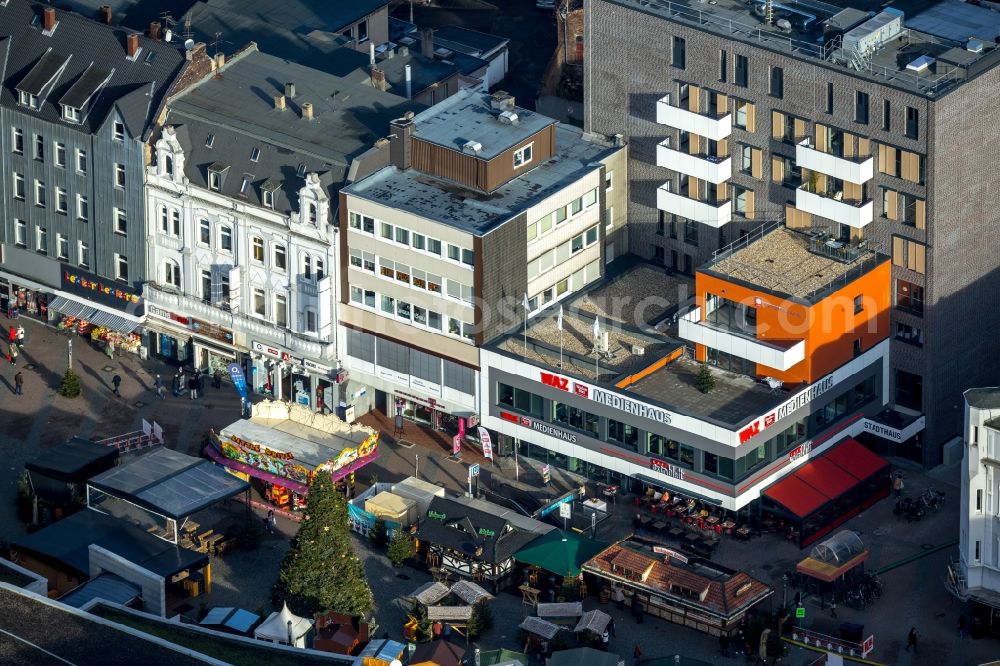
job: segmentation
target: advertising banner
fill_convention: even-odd
[[[482,447],[484,457],[493,460],[493,451],[491,438],[489,433],[484,427],[479,427],[478,432]]]
[[[227,370],[232,378],[235,387],[241,397],[245,402],[248,398],[247,385],[244,373],[241,367],[237,363],[232,363],[227,366]]]

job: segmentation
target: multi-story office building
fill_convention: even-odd
[[[974,615],[991,634],[1000,633],[1000,473],[1000,387],[968,389],[965,393],[964,453],[961,482],[959,560],[949,566],[945,586],[962,601],[972,601]]]
[[[252,389],[315,407],[335,407],[337,265],[336,201],[339,188],[366,170],[355,158],[367,151],[389,124],[415,105],[402,98],[261,53],[252,45],[225,62],[219,57],[215,71],[168,101],[163,129],[153,146],[154,164],[147,169],[148,343],[151,354],[211,369],[234,360],[246,360]]]
[[[995,11],[969,4],[946,2],[910,18],[891,8],[875,15],[809,0],[792,5],[734,0],[697,4],[667,0],[591,0],[586,15],[585,110],[588,131],[623,132],[630,145],[630,245],[631,251],[689,275],[719,249],[767,220],[781,220],[839,244],[875,247],[892,256],[892,355],[889,400],[904,422],[925,414],[926,430],[901,443],[897,427],[883,442],[887,450],[932,465],[941,460],[942,445],[960,431],[960,390],[988,380],[989,365],[981,361],[997,356],[998,310],[981,306],[996,299],[999,258],[988,242],[999,219],[995,203],[1000,178],[990,159],[997,132],[988,121],[1000,100],[1000,51],[992,42],[999,29]]]
[[[568,305],[560,328],[550,315],[530,323],[525,333],[515,331],[482,349],[481,399],[483,425],[516,442],[522,454],[591,478],[631,489],[654,486],[736,510],[771,492],[772,508],[802,521],[804,542],[850,516],[822,505],[858,507],[888,491],[888,476],[868,474],[885,466],[849,467],[861,446],[847,438],[861,433],[887,403],[890,259],[871,251],[848,255],[832,253],[805,234],[776,225],[766,235],[728,247],[696,275],[697,305],[680,319],[680,342],[649,329],[665,314],[640,302],[646,314],[621,307],[625,299],[613,298],[640,284],[650,292],[670,292],[677,284],[660,269],[644,265],[591,289]],[[790,474],[813,464],[831,483],[822,487],[770,492]],[[699,390],[697,360],[712,360],[725,371],[714,370],[715,388]],[[827,458],[846,443],[852,455],[839,454],[838,470],[823,471],[831,462]],[[859,488],[870,494],[842,501]],[[828,321],[831,330],[816,325]]]
[[[476,413],[480,345],[524,320],[523,301],[533,313],[602,277],[605,259],[613,255],[624,223],[624,185],[618,178],[624,165],[625,148],[516,106],[511,96],[464,91],[421,113],[393,120],[389,143],[381,148],[386,167],[342,190],[340,206],[346,242],[341,244],[341,320],[346,338],[343,358],[352,380],[347,398],[360,414],[374,407],[391,415],[396,405],[408,416],[432,425],[441,413],[462,417]]]
[[[156,125],[166,94],[190,66],[182,47],[153,40],[69,13],[17,0],[0,5],[0,72],[4,86],[0,94],[0,153],[0,209],[3,219],[3,251],[0,260],[0,304],[46,320],[66,311],[126,333],[136,329],[142,317],[141,286],[145,269],[143,174],[145,162],[144,143]]]

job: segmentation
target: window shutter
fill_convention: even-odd
[[[716,194],[718,202],[722,202],[728,200],[728,183],[724,182],[717,185]]]
[[[759,149],[751,148],[751,176],[759,179],[762,175],[762,151]]]
[[[846,181],[844,181],[844,201],[857,201],[862,199],[862,185],[857,184]]]
[[[902,151],[902,167],[903,173],[901,174],[902,178],[912,182],[919,182],[919,155],[906,151]]]
[[[827,126],[817,123],[815,126],[816,140],[816,144],[815,148],[820,151],[824,152],[828,152],[828,130]]]
[[[908,245],[907,268],[921,274],[925,274],[925,253],[926,249],[924,245],[910,241]]]
[[[729,152],[728,143],[728,139],[723,139],[717,142],[716,152],[716,156],[721,158],[725,158]]]
[[[755,194],[753,190],[747,190],[745,194],[745,217],[752,220],[755,216]]]
[[[772,156],[771,162],[772,182],[777,183],[781,183],[784,178],[784,163],[780,157]]]
[[[751,103],[746,103],[746,127],[747,131],[751,132],[755,132],[755,105]]]
[[[844,142],[843,155],[845,159],[853,159],[857,153],[857,138],[855,135],[845,132],[843,135],[843,144]]]
[[[718,113],[721,115],[728,113],[728,97],[722,94],[714,93],[716,96],[716,104]]]
[[[689,89],[689,110],[696,113],[700,112],[700,102],[701,88],[690,84]]]
[[[921,230],[925,229],[926,223],[926,201],[918,199],[915,202],[915,220],[916,228]]]
[[[772,130],[771,137],[777,140],[781,140],[783,136],[784,114],[778,111],[772,111]]]
[[[869,138],[857,136],[858,142],[858,146],[857,153],[859,157],[866,157],[870,156],[871,152],[871,142]]]
[[[795,118],[793,122],[794,140],[797,143],[807,136],[806,127],[806,121],[801,119]]]
[[[887,218],[891,220],[898,220],[898,192],[891,190],[886,190],[885,204],[887,208],[885,212]]]
[[[698,134],[689,134],[689,154],[694,155],[700,154],[700,150],[701,138]]]
[[[897,266],[906,266],[906,240],[900,237],[894,236],[892,240],[892,263]]]

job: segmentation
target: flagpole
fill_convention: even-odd
[[[530,307],[526,292],[525,292],[523,296],[522,302],[524,322],[523,333],[524,339],[523,356],[526,360],[527,352],[527,321]]]
[[[564,306],[560,305],[557,321],[557,326],[559,330],[560,336],[560,359],[559,368],[563,370],[563,307]]]
[[[599,381],[599,364],[600,344],[599,346],[600,332],[599,317],[595,319],[593,331],[594,335],[595,365],[595,382]]]

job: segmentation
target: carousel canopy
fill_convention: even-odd
[[[865,551],[865,547],[859,536],[855,532],[848,530],[843,530],[815,546],[810,553],[810,557],[823,563],[835,566],[840,566],[853,559]]]
[[[618,666],[619,660],[619,656],[612,653],[597,650],[587,647],[554,652],[548,662],[549,666]]]
[[[287,608],[287,604],[283,604],[283,610],[274,612],[254,630],[254,637],[283,643],[294,642],[306,634],[313,625],[313,620],[295,615]],[[291,629],[288,628],[291,621]]]
[[[546,620],[535,616],[529,616],[524,619],[518,627],[527,632],[545,639],[551,639],[559,632],[562,627]]]
[[[604,632],[611,620],[611,616],[599,610],[592,610],[583,614],[580,619],[574,630],[575,634],[584,631],[589,631],[599,635]]]
[[[575,576],[579,574],[583,564],[607,548],[608,544],[593,540],[575,532],[558,529],[554,529],[529,543],[515,554],[515,559],[522,563],[538,567],[561,576]]]

